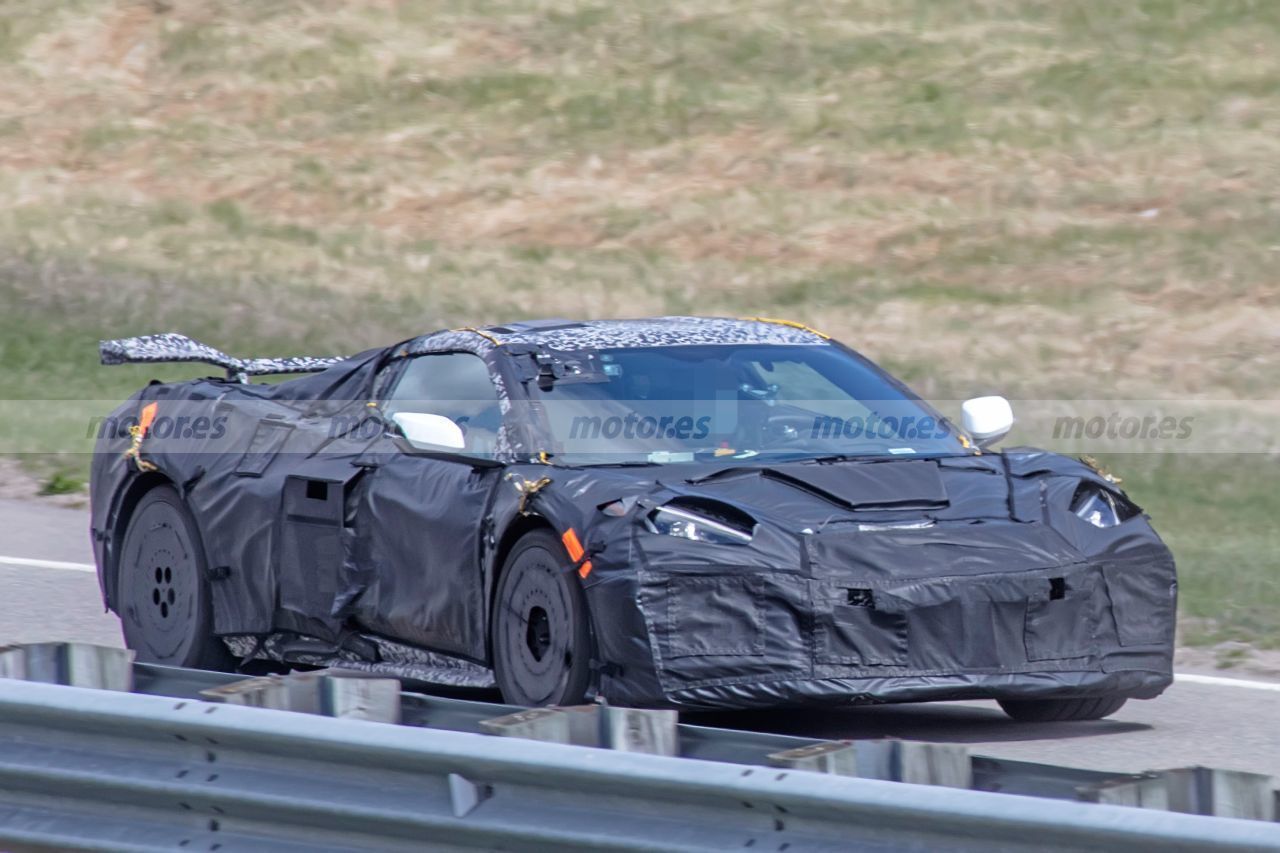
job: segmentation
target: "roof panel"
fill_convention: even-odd
[[[730,344],[812,345],[824,343],[824,338],[817,333],[802,327],[767,321],[725,318],[673,316],[630,320],[592,320],[566,326],[564,321],[545,326],[536,323],[489,327],[484,330],[502,343],[538,344],[552,349],[571,350],[689,345]]]

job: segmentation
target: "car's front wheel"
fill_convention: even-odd
[[[138,661],[205,669],[229,669],[233,661],[223,642],[212,633],[212,612],[204,552],[196,522],[175,489],[170,486],[156,486],[142,497],[130,518],[124,535],[119,567],[118,606],[126,645],[135,652]]]
[[[1094,698],[1032,700],[999,700],[999,706],[1013,719],[1023,722],[1055,722],[1097,720],[1106,717],[1119,710],[1127,701],[1126,697],[1109,696]]]
[[[569,570],[570,560],[559,540],[548,530],[539,530],[522,537],[506,559],[497,591],[491,623],[495,678],[505,702],[526,706],[571,705],[583,702],[590,682],[591,637],[584,594],[575,572]]]

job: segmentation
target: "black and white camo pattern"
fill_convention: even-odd
[[[363,659],[349,649],[339,649],[336,654],[301,655],[288,647],[299,639],[296,634],[275,633],[264,636],[243,634],[223,636],[223,640],[231,654],[237,658],[295,663],[362,671],[391,677],[406,678],[444,686],[491,689],[497,685],[489,668],[449,655],[398,643],[375,635],[361,635],[378,648],[380,660],[375,663]]]
[[[102,341],[99,345],[101,363],[105,365],[132,363],[199,362],[221,367],[234,374],[261,375],[318,372],[346,360],[340,357],[300,357],[241,359],[233,357],[213,347],[178,333],[162,333],[151,335]]]
[[[579,327],[529,331],[495,336],[504,344],[519,343],[538,345],[557,350],[588,350],[693,345],[809,345],[822,344],[825,340],[819,335],[806,329],[774,322],[726,318],[669,316],[649,319],[588,321]]]
[[[423,335],[410,341],[397,355],[415,355],[445,352],[470,352],[480,355],[486,354],[494,348],[497,337],[487,332],[482,333],[472,329],[443,330]]]
[[[823,344],[826,340],[816,332],[782,323],[757,320],[671,316],[636,320],[604,320],[586,321],[567,327],[514,332],[500,327],[469,328],[437,331],[411,340],[393,355],[400,357],[449,352],[470,352],[484,359],[490,367],[490,374],[497,391],[504,423],[495,440],[495,458],[506,461],[526,460],[540,449],[521,446],[517,433],[510,423],[511,400],[497,363],[499,347],[509,344],[533,345],[561,351],[711,344],[720,345],[750,344],[793,345]]]
[[[776,322],[727,318],[670,316],[635,320],[602,320],[584,321],[569,327],[522,331],[505,331],[500,327],[486,327],[476,330],[448,330],[425,335],[409,342],[409,354],[465,349],[464,341],[481,341],[485,347],[510,344],[529,344],[564,351],[691,345],[726,345],[757,344],[780,345],[812,345],[824,343],[825,339],[817,333],[807,329]]]

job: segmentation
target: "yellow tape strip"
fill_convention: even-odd
[[[761,317],[742,317],[741,320],[775,324],[803,330],[816,335],[825,340],[830,340],[831,336],[802,323],[785,319]]]
[[[454,331],[472,332],[484,338],[496,347],[501,345],[501,341],[489,333],[473,327],[465,327],[453,330]]]

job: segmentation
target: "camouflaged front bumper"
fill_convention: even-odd
[[[799,565],[789,569],[676,563],[666,553],[607,594],[634,600],[631,622],[647,640],[652,670],[641,676],[635,666],[607,685],[613,701],[707,708],[735,708],[825,704],[854,704],[976,698],[1057,698],[1107,695],[1152,698],[1170,684],[1177,587],[1173,560],[1159,540],[1133,541],[1119,552],[1087,559],[1051,560],[1065,550],[1049,531],[985,524],[982,531],[961,528],[895,532],[890,543],[861,534],[808,542]],[[927,565],[930,547],[946,568]]]

